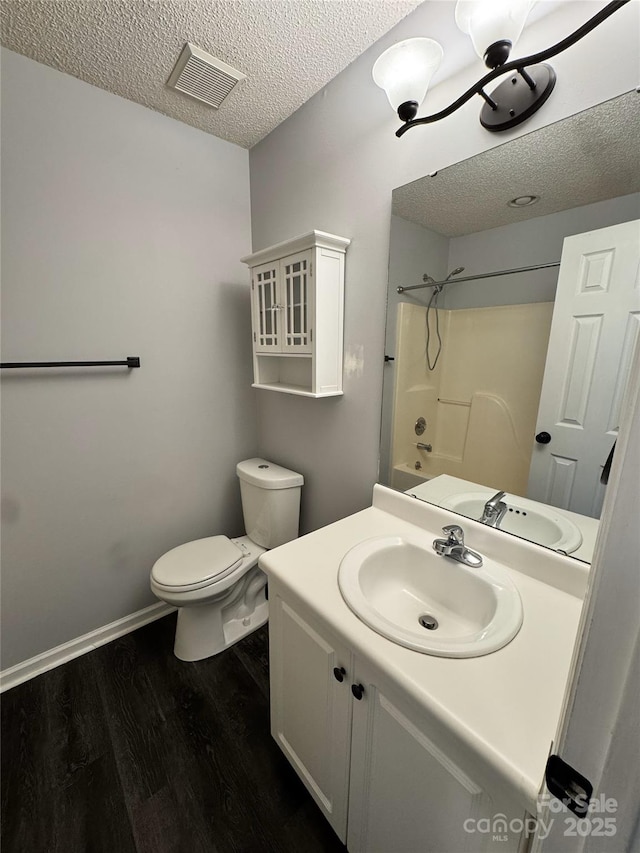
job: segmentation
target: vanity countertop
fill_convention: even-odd
[[[535,814],[537,796],[543,781],[546,762],[558,726],[589,570],[587,565],[465,519],[462,523],[469,547],[507,566],[521,596],[525,619],[519,633],[509,644],[494,653],[474,658],[442,658],[413,651],[384,638],[365,625],[344,603],[337,581],[339,565],[346,552],[363,540],[384,535],[411,535],[417,528],[439,537],[443,525],[458,521],[460,516],[381,486],[374,486],[373,506],[263,554],[259,564],[268,576],[321,621],[357,655],[373,664],[389,683],[427,711],[496,771],[527,810]]]

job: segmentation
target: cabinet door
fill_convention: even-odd
[[[491,850],[513,853],[518,849],[521,833],[503,832],[503,826],[514,817],[524,818],[521,809],[505,813],[504,803],[495,804],[485,791],[444,753],[400,708],[366,679],[359,667],[358,677],[365,688],[361,701],[354,700],[348,848],[351,853],[478,853]]]
[[[281,339],[282,305],[280,301],[280,270],[279,261],[252,268],[252,317],[254,348],[256,352],[281,352]]]
[[[303,781],[316,802],[341,840],[346,841],[347,805],[351,715],[350,673],[352,656],[330,637],[320,633],[271,590],[270,607],[271,733]],[[343,681],[335,679],[334,667]]]
[[[313,302],[312,295],[312,250],[285,257],[280,261],[282,316],[282,351],[289,353],[311,353],[312,349]]]

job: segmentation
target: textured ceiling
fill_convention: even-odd
[[[640,95],[634,91],[514,140],[441,171],[433,177],[425,177],[397,189],[393,192],[393,213],[448,237],[453,237],[485,230],[627,194],[640,191]],[[524,195],[538,195],[541,199],[532,207],[515,209],[506,205],[510,199]]]
[[[422,0],[2,0],[1,31],[3,45],[28,57],[246,148],[252,147],[418,5]],[[216,111],[164,85],[186,41],[193,43],[248,76]]]

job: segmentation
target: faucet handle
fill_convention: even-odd
[[[499,504],[506,495],[505,491],[499,491],[494,495],[487,501],[487,505],[495,507]]]
[[[442,528],[443,532],[447,534],[448,544],[455,545],[464,546],[464,532],[460,525],[455,524],[445,526]]]

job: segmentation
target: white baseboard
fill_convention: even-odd
[[[5,691],[73,659],[89,652],[117,638],[131,632],[178,609],[163,602],[159,602],[148,607],[115,621],[0,672],[0,693]]]

